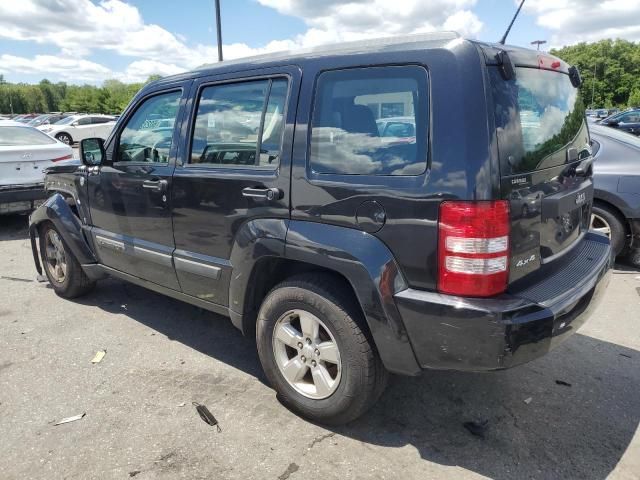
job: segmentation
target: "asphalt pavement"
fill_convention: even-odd
[[[58,297],[48,285],[36,281],[24,216],[0,217],[0,478],[5,479],[175,479],[393,479],[466,478],[525,479],[640,479],[640,271],[618,265],[604,300],[595,315],[578,333],[549,355],[519,368],[491,373],[426,372],[418,378],[394,377],[382,399],[367,415],[346,426],[328,429],[303,420],[282,407],[261,371],[253,340],[243,337],[227,319],[120,281],[104,280],[91,295],[71,302]],[[219,422],[221,432],[201,420],[191,402],[206,405]],[[474,435],[463,426],[466,421],[485,426]],[[107,351],[100,363],[90,363],[97,351]],[[86,414],[78,420],[55,426],[61,419]]]

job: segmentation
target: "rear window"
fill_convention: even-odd
[[[428,116],[427,73],[424,68],[416,66],[390,66],[382,67],[358,68],[325,72],[319,76],[311,130],[310,165],[313,172],[321,174],[361,175],[419,175],[426,170],[427,162]]]
[[[588,131],[584,119],[585,109],[577,90],[571,83],[568,75],[562,73],[532,68],[516,68],[516,80],[504,81],[497,68],[489,68],[495,107],[495,115],[502,170],[503,175],[524,173],[560,165],[567,163],[567,149],[574,148],[576,155],[570,157],[575,160],[590,155]]]
[[[0,146],[22,146],[43,145],[57,143],[54,139],[34,128],[28,127],[7,126],[1,127],[0,125]]]

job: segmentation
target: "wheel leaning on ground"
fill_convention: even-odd
[[[361,415],[376,402],[384,390],[388,379],[388,373],[382,364],[368,331],[360,309],[355,300],[336,288],[336,281],[331,276],[311,273],[295,276],[276,286],[266,297],[259,311],[256,335],[259,356],[266,376],[277,392],[282,403],[293,411],[313,421],[335,425],[347,423]]]
[[[614,258],[621,254],[624,249],[626,241],[626,230],[623,222],[615,212],[609,208],[603,205],[595,204],[592,209],[592,215],[590,228],[595,231],[606,235],[610,238],[612,253]]]
[[[59,133],[54,137],[58,140],[68,145],[72,145],[73,141],[70,135],[66,133]]]
[[[49,223],[45,223],[40,228],[39,235],[41,256],[44,269],[47,277],[52,287],[57,294],[65,298],[73,298],[78,297],[87,293],[95,286],[95,282],[91,281],[83,271],[79,263],[67,246],[53,224]]]

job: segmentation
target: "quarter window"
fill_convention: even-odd
[[[169,155],[171,148],[174,130],[173,126],[177,116],[181,96],[181,92],[177,91],[151,97],[143,102],[126,124],[120,136],[118,151],[118,161],[168,163]]]
[[[416,66],[391,66],[383,67],[360,68],[326,72],[319,75],[311,131],[310,164],[313,172],[323,174],[397,175],[418,175],[426,171],[427,159],[428,119],[427,73],[424,68]]]
[[[198,165],[212,165],[223,167],[275,168],[279,164],[284,124],[284,111],[288,85],[286,79],[272,79],[210,86],[203,89],[198,106],[193,135],[191,150],[191,163]]]

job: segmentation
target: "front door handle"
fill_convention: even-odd
[[[168,184],[167,180],[161,179],[163,180],[147,180],[142,183],[142,187],[150,190],[157,191],[161,192],[165,190]]]
[[[277,188],[246,187],[242,191],[242,195],[245,197],[262,199],[269,200],[279,200],[282,196],[282,191]]]

